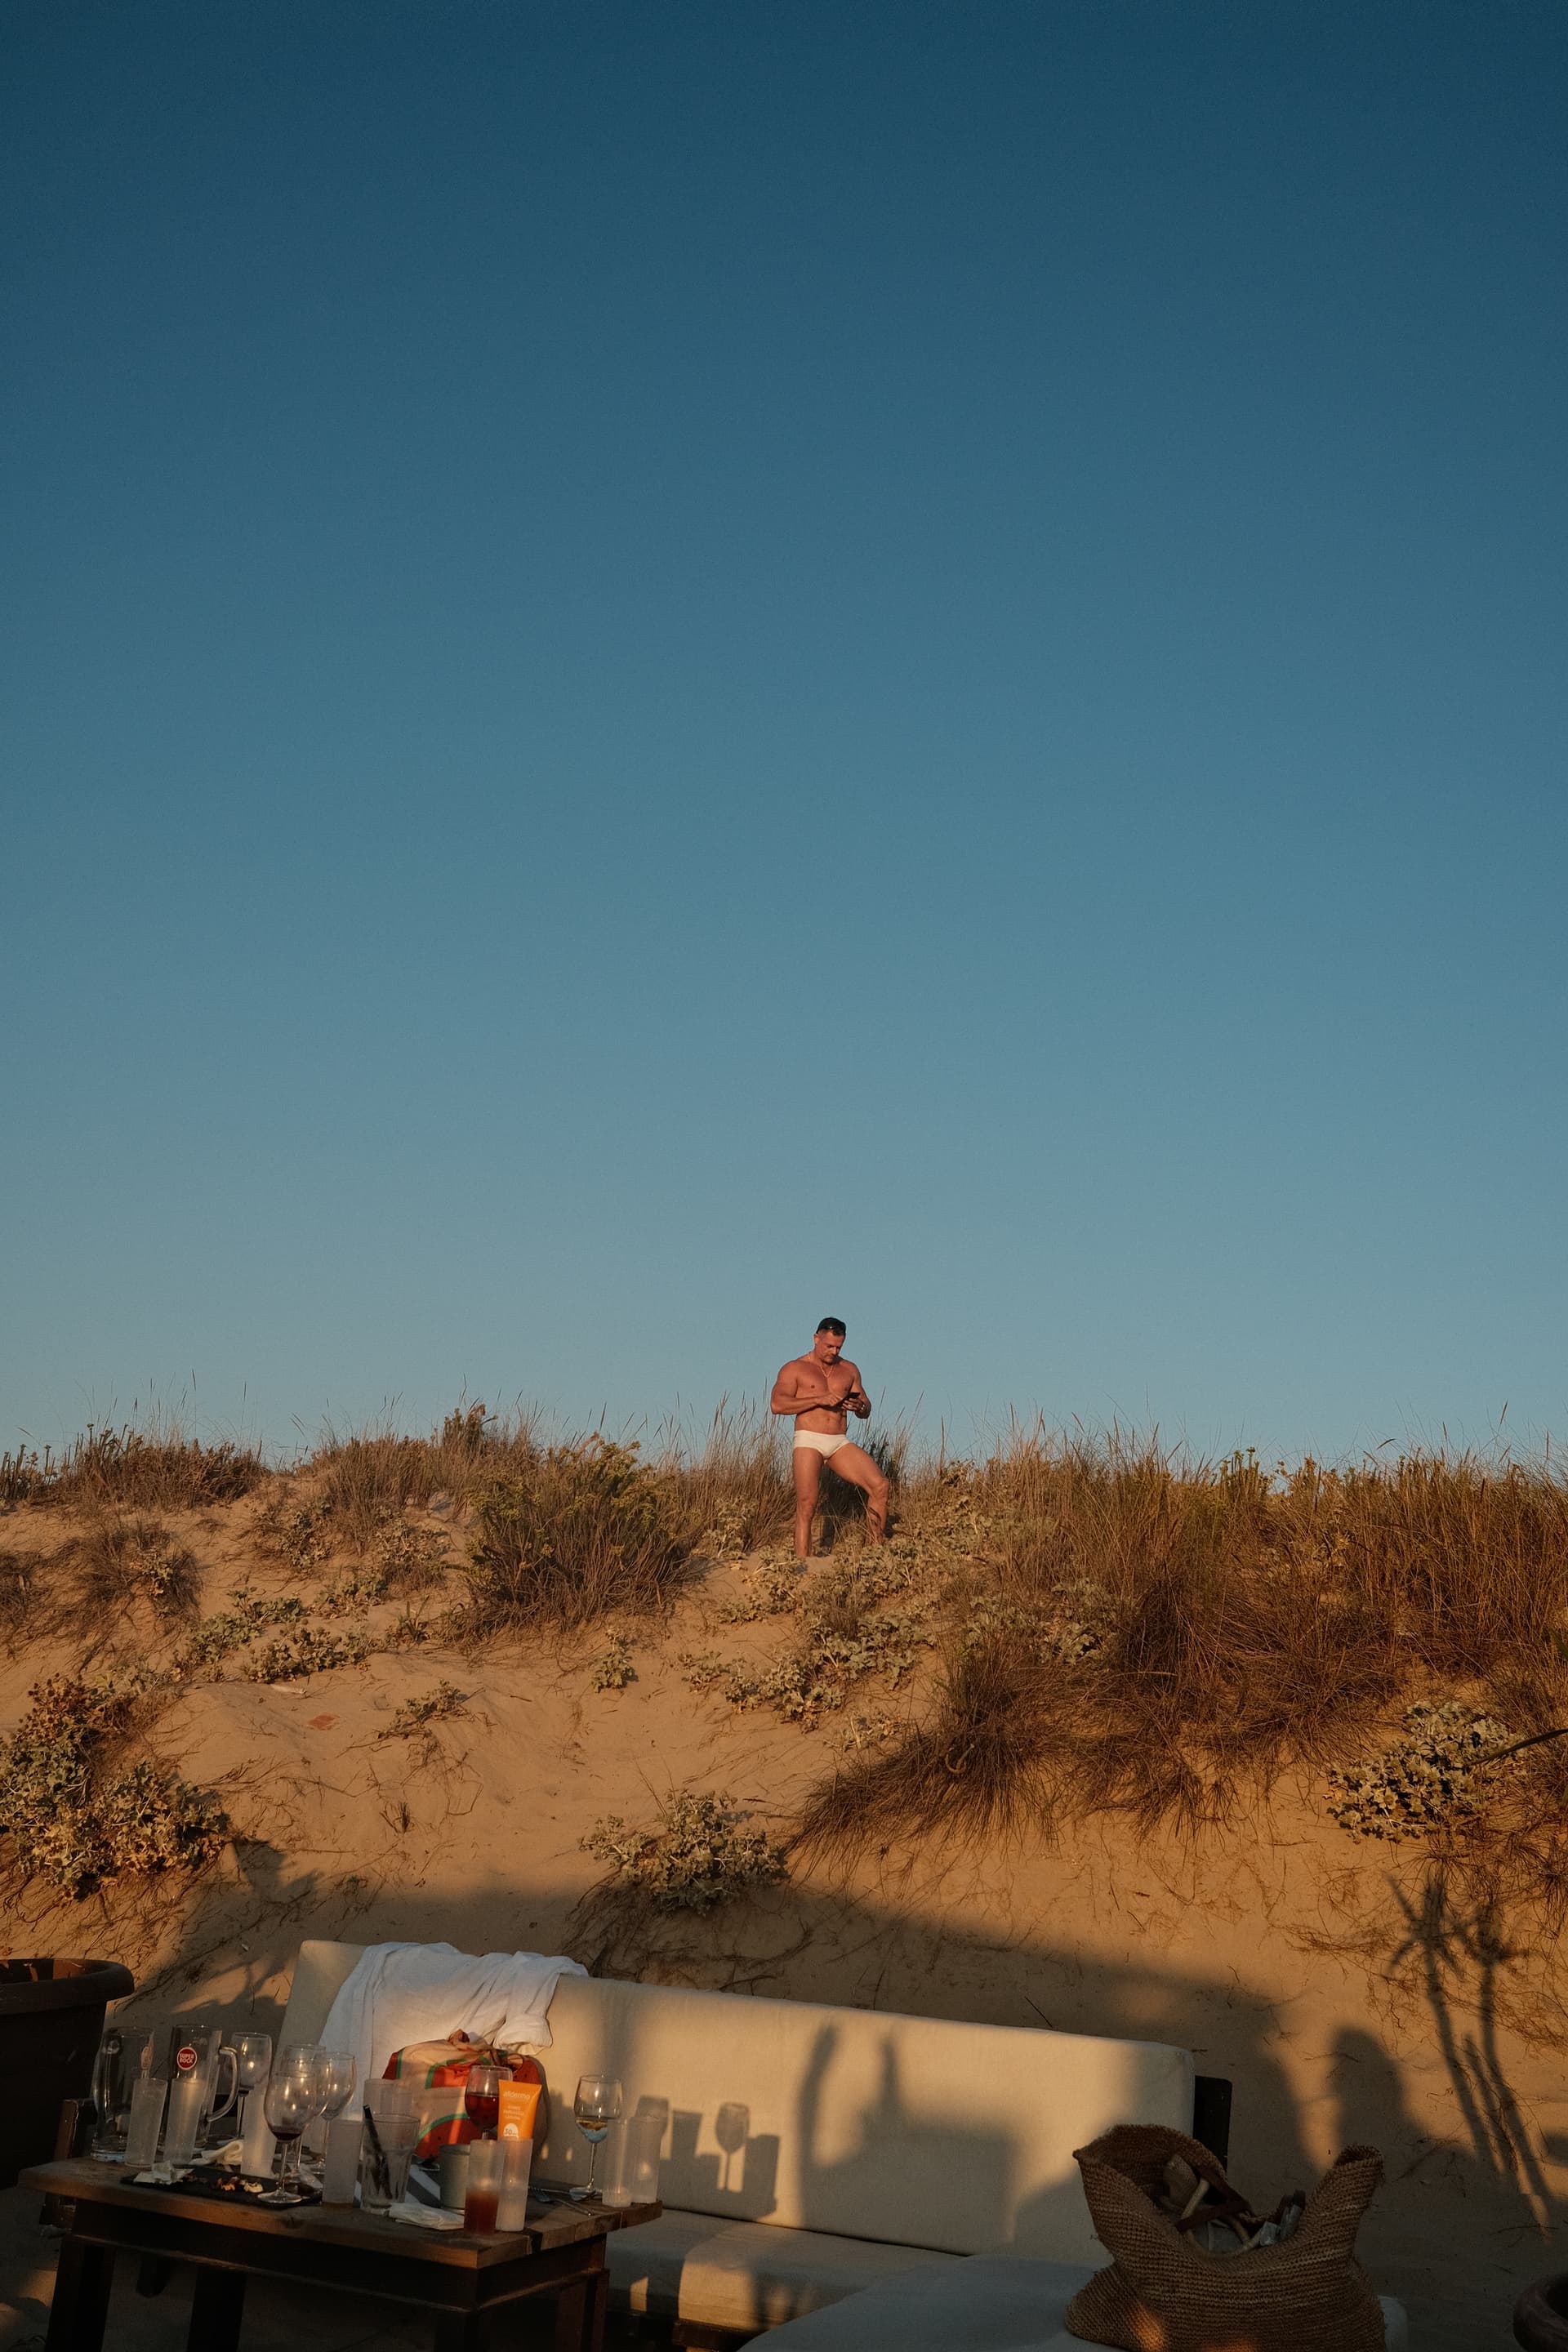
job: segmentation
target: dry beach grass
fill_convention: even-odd
[[[245,1671],[279,1680],[433,1636],[457,1651],[609,1633],[595,1688],[633,1680],[627,1628],[653,1629],[725,1559],[761,1558],[732,1619],[777,1618],[788,1639],[762,1666],[708,1650],[687,1663],[693,1687],[811,1725],[879,1677],[902,1692],[901,1710],[841,1755],[800,1810],[798,1850],[842,1859],[870,1847],[1050,1834],[1062,1819],[1113,1815],[1200,1833],[1291,1773],[1321,1781],[1384,1742],[1400,1710],[1420,1703],[1468,1706],[1515,1742],[1539,1738],[1568,1717],[1568,1488],[1547,1464],[1423,1454],[1268,1473],[1250,1456],[1200,1462],[1114,1433],[1094,1439],[1017,1425],[980,1462],[911,1462],[906,1432],[880,1443],[895,1480],[894,1542],[881,1554],[865,1549],[853,1499],[831,1483],[822,1533],[831,1557],[804,1580],[778,1547],[791,1510],[785,1457],[776,1423],[725,1406],[697,1444],[664,1430],[651,1450],[597,1433],[552,1438],[531,1415],[500,1423],[465,1402],[425,1439],[386,1428],[337,1434],[281,1473],[235,1443],[203,1444],[173,1427],[89,1433],[55,1459],[10,1455],[0,1468],[14,1516],[42,1528],[68,1515],[72,1531],[5,1568],[12,1651],[74,1644],[79,1673],[117,1642],[141,1680],[143,1717],[178,1622],[195,1625],[171,1670],[177,1682],[244,1651]],[[1553,1905],[1568,1878],[1560,1830],[1568,1755],[1545,1740],[1524,1769],[1498,1775],[1495,1807],[1474,1801],[1490,1758],[1481,1751],[1454,1819],[1473,1861],[1502,1824],[1534,1892]],[[244,1580],[230,1610],[199,1620],[201,1576],[187,1542],[150,1513],[231,1509],[247,1505],[258,1559],[280,1563],[284,1591],[259,1601]],[[434,1507],[462,1531],[456,1559],[407,1519]],[[403,1617],[372,1626],[371,1612],[402,1595]]]
[[[1039,1428],[1017,1433],[980,1467],[947,1473],[973,1509],[969,1616],[955,1622],[933,1708],[900,1749],[848,1766],[807,1813],[806,1837],[836,1846],[903,1827],[984,1833],[1059,1810],[1129,1812],[1145,1827],[1172,1816],[1191,1828],[1224,1818],[1240,1796],[1268,1788],[1287,1768],[1318,1774],[1367,1739],[1395,1700],[1476,1694],[1524,1737],[1568,1720],[1563,1629],[1568,1624],[1568,1488],[1544,1465],[1415,1454],[1332,1469],[1310,1462],[1270,1478],[1249,1458],[1199,1464],[1120,1438],[1064,1441]],[[917,1524],[933,1498],[930,1483],[906,1490],[906,1522]],[[1536,1769],[1555,1785],[1560,1761],[1544,1751]]]

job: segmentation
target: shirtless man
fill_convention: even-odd
[[[808,1559],[812,1519],[817,1506],[823,1465],[827,1461],[835,1473],[867,1494],[867,1525],[872,1542],[884,1541],[889,1483],[872,1457],[846,1435],[847,1412],[865,1421],[872,1412],[856,1364],[841,1356],[847,1328],[840,1319],[829,1317],[818,1323],[811,1352],[784,1364],[774,1383],[769,1405],[773,1414],[795,1416],[793,1463],[795,1496],[795,1549],[799,1559]]]

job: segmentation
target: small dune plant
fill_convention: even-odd
[[[629,1828],[621,1816],[605,1818],[581,1842],[583,1849],[610,1864],[611,1881],[622,1893],[635,1893],[658,1910],[709,1911],[753,1887],[777,1882],[787,1874],[784,1850],[763,1831],[748,1826],[746,1814],[723,1794],[679,1793],[668,1798],[651,1829]]]
[[[203,1679],[222,1680],[237,1653],[248,1652],[264,1633],[270,1635],[274,1628],[302,1628],[308,1614],[306,1602],[298,1595],[256,1596],[246,1587],[231,1594],[232,1607],[202,1619],[190,1632],[174,1654],[170,1674],[176,1680]]]
[[[769,1660],[727,1661],[713,1651],[688,1656],[681,1662],[692,1688],[713,1691],[738,1710],[764,1706],[809,1729],[823,1714],[841,1710],[855,1685],[879,1675],[895,1685],[912,1673],[922,1652],[937,1641],[932,1621],[943,1587],[927,1572],[919,1546],[902,1539],[896,1544],[837,1552],[807,1573],[789,1557],[769,1553],[742,1577],[742,1593],[717,1612],[721,1623],[752,1623],[788,1615],[795,1621],[791,1646]]]
[[[68,1549],[68,1560],[76,1571],[79,1608],[87,1618],[96,1619],[142,1600],[162,1618],[175,1619],[193,1616],[199,1603],[200,1580],[194,1556],[160,1522],[140,1516],[106,1518]]]
[[[216,1796],[164,1771],[148,1758],[128,1759],[127,1747],[138,1726],[145,1690],[139,1685],[54,1677],[35,1687],[23,1723],[0,1748],[0,1826],[10,1840],[9,1862],[23,1878],[40,1878],[77,1898],[121,1876],[200,1868],[216,1855],[226,1838],[226,1822]]]
[[[1394,1842],[1422,1836],[1478,1820],[1519,1777],[1526,1752],[1568,1735],[1563,1727],[1518,1739],[1505,1722],[1459,1700],[1419,1702],[1405,1712],[1403,1736],[1372,1761],[1329,1768],[1331,1816],[1356,1834]]]
[[[590,1676],[591,1685],[595,1690],[604,1692],[623,1690],[637,1680],[630,1641],[623,1634],[616,1633],[611,1637],[605,1650],[595,1663]]]
[[[388,1724],[376,1736],[380,1742],[401,1738],[407,1739],[426,1734],[434,1724],[468,1715],[466,1697],[458,1685],[444,1678],[427,1692],[407,1699],[395,1711]]]
[[[475,1504],[477,1526],[466,1570],[468,1599],[452,1622],[459,1639],[475,1643],[525,1632],[574,1633],[612,1614],[642,1616],[664,1611],[696,1573],[690,1519],[674,1479],[642,1461],[638,1447],[595,1436],[547,1448],[526,1466],[480,1490]]]

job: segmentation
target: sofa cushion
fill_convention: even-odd
[[[763,2221],[826,2234],[963,2254],[1003,2252],[1089,2262],[1098,2251],[1072,2151],[1121,2120],[1191,2126],[1194,2064],[1189,2053],[1164,2045],[602,1979],[563,1978],[549,2010],[553,2042],[543,2062],[555,2093],[534,2164],[535,2177],[581,2180],[588,2150],[572,2118],[569,2092],[580,2074],[603,2072],[623,2080],[629,2111],[646,2103],[667,2111],[659,2192],[667,2205],[731,2221]],[[284,2032],[289,2039],[313,2039],[360,1947],[307,1942],[301,1947]]]
[[[292,2043],[317,2043],[336,1995],[367,1948],[357,1944],[306,1938],[299,1947],[291,1977],[289,1999],[276,2044],[280,2051]]]
[[[763,2330],[882,2284],[896,2273],[952,2268],[963,2258],[766,2224],[736,2222],[668,2208],[657,2221],[614,2233],[605,2241],[613,2304],[616,2308],[739,2329]]]
[[[1072,2296],[1100,2265],[983,2255],[931,2272],[898,2273],[860,2293],[809,2312],[767,2337],[767,2352],[1082,2352],[1083,2340],[1067,2332],[1064,2314]],[[1387,2352],[1408,2352],[1405,2317],[1401,2305],[1384,2298]]]
[[[1189,2053],[1159,2045],[617,1981],[563,1979],[550,2007],[552,2046],[544,2060],[552,2084],[565,2090],[584,2072],[620,2077],[631,2109],[647,2101],[668,2108],[659,2195],[687,2211],[958,2253],[1004,2251],[1089,2260],[1097,2250],[1072,2150],[1118,2118],[1191,2123],[1193,2068]],[[541,2177],[580,2178],[586,2153],[565,2099],[557,2097],[534,2164]],[[729,2154],[720,2144],[721,2109],[737,2139]]]

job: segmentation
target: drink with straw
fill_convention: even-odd
[[[402,2200],[406,2191],[408,2168],[420,2135],[420,2116],[411,2084],[383,2080],[366,2085],[360,2165],[360,2202],[365,2210],[380,2213]]]

